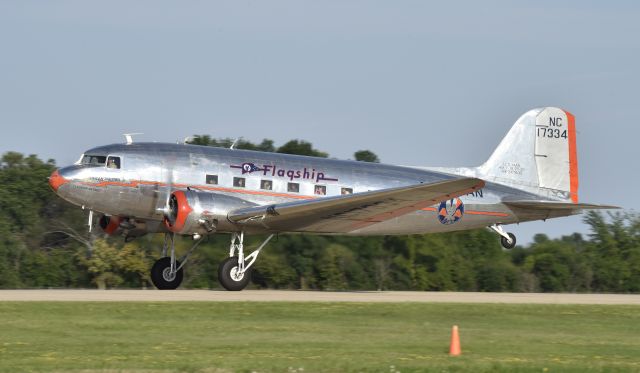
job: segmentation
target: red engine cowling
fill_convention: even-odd
[[[151,232],[155,233],[160,232],[166,232],[166,228],[161,222],[149,221],[142,221],[127,217],[102,215],[98,220],[98,224],[104,232],[106,234],[112,236],[120,235],[124,237],[126,242],[145,235]]]
[[[175,233],[188,235],[193,234],[209,234],[215,231],[234,231],[238,229],[227,218],[227,214],[231,211],[240,208],[254,206],[256,205],[239,198],[213,193],[190,190],[183,191],[181,190],[172,193],[169,199],[168,209],[165,213],[164,221],[166,228],[170,231]]]
[[[102,229],[107,235],[114,235],[121,234],[123,231],[120,224],[123,220],[117,216],[111,216],[103,215],[99,220],[99,225]]]

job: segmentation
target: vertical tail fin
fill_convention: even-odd
[[[487,162],[477,169],[478,175],[484,179],[510,185],[536,193],[578,203],[578,175],[575,118],[571,113],[554,107],[547,107],[528,111],[519,118],[496,149]]]

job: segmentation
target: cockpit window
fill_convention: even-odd
[[[80,163],[80,164],[85,165],[97,165],[95,166],[105,165],[107,156],[86,155],[84,155]]]
[[[107,168],[112,169],[120,169],[121,167],[120,157],[109,156],[107,160]]]

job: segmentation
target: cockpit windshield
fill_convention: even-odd
[[[104,166],[106,162],[106,156],[88,155],[84,155],[80,163],[80,164],[85,165],[89,165]]]

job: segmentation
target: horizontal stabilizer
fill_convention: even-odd
[[[617,206],[580,203],[561,202],[551,201],[520,200],[522,201],[503,201],[504,204],[512,207],[535,210],[572,210],[576,211],[581,210],[610,209],[617,209],[621,208]]]

